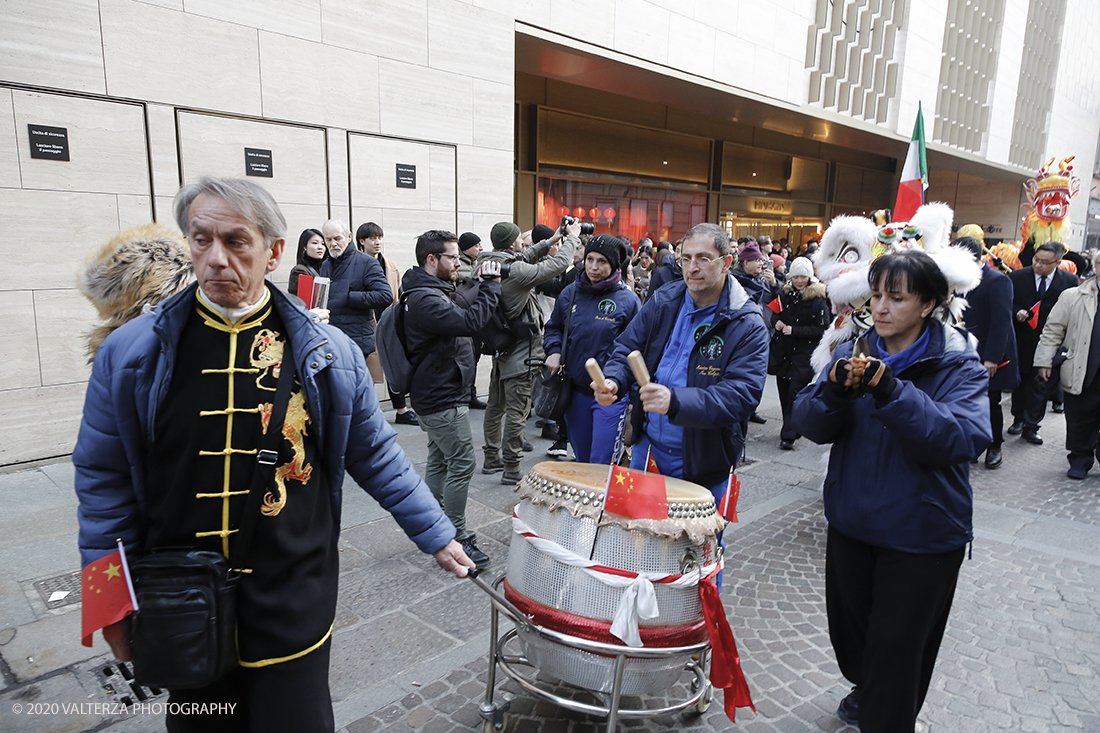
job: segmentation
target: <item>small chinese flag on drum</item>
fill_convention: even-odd
[[[82,572],[82,642],[84,646],[92,646],[92,637],[95,631],[120,621],[132,613],[134,608],[121,548],[89,564]]]
[[[725,518],[731,522],[738,522],[738,517],[736,508],[739,496],[740,486],[739,481],[731,468],[726,491],[719,503],[719,513]]]
[[[647,448],[646,472],[652,474],[662,474],[654,459],[650,451]]]
[[[644,473],[612,465],[610,470],[604,506],[604,510],[627,517],[643,519],[668,519],[668,513],[665,480],[664,475]]]

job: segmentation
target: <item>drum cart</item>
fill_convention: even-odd
[[[706,676],[707,658],[710,649],[709,640],[690,646],[653,648],[620,646],[587,640],[535,625],[502,594],[500,588],[504,575],[491,584],[479,577],[478,571],[471,571],[468,577],[491,598],[491,619],[488,678],[485,699],[479,706],[479,714],[484,720],[483,733],[500,733],[506,728],[509,706],[509,701],[494,702],[497,665],[522,688],[540,698],[572,711],[607,718],[606,733],[615,733],[619,718],[650,718],[669,715],[692,708],[699,714],[705,712],[713,698],[713,688]],[[560,646],[604,655],[615,659],[611,693],[582,689],[602,701],[604,705],[593,705],[560,696],[540,685],[540,681],[521,675],[516,668],[522,666],[536,668],[525,656],[508,654],[505,647],[517,638],[518,627]],[[658,708],[622,709],[620,705],[623,676],[627,658],[650,659],[675,656],[692,657],[684,669],[692,674],[689,698],[670,706]],[[516,626],[501,636],[499,626],[502,612]]]

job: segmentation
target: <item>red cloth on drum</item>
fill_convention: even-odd
[[[699,586],[707,629],[709,634],[712,651],[710,678],[713,685],[724,690],[724,710],[731,721],[735,721],[736,707],[751,707],[756,712],[747,683],[740,665],[739,653],[721,601],[715,580],[716,573],[702,580]]]

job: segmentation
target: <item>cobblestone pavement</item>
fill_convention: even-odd
[[[1001,470],[973,467],[976,539],[961,572],[958,591],[927,702],[919,716],[923,730],[939,733],[981,731],[1100,731],[1100,476],[1076,483],[1065,478],[1063,419],[1052,413],[1042,427],[1046,445],[1037,447],[1009,438]],[[758,712],[739,709],[735,725],[723,715],[720,695],[705,713],[620,721],[622,730],[850,732],[833,714],[848,688],[831,653],[824,607],[824,523],[820,495],[823,449],[800,440],[794,451],[778,451],[779,409],[770,383],[761,410],[770,422],[751,428],[740,505],[741,522],[728,528],[725,581],[722,596]],[[479,730],[488,669],[489,601],[472,583],[447,577],[413,547],[387,515],[349,482],[345,488],[339,605],[334,636],[331,682],[338,729],[349,732]],[[16,717],[12,708],[138,699],[100,641],[90,650],[79,645],[79,604],[50,608],[33,584],[77,569],[70,465],[56,464],[0,475],[0,491],[9,515],[0,521],[0,731],[108,730],[117,733],[163,730],[163,715],[95,709]],[[494,562],[485,577],[496,578],[505,568],[515,494],[495,476],[475,475],[468,521]],[[496,700],[510,699],[509,733],[601,731],[605,722],[537,699],[497,671]],[[427,453],[422,431],[398,425],[399,440],[420,469]],[[644,701],[650,708],[688,698],[686,682]],[[527,433],[536,450],[523,463],[529,469],[549,446],[532,423]],[[594,702],[589,696],[542,678],[538,682],[557,694]],[[473,412],[475,441],[480,441],[480,413]],[[166,700],[144,689],[149,703]],[[624,707],[643,702],[626,697]]]

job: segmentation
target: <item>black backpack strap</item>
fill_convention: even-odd
[[[436,292],[449,303],[453,302],[446,295],[434,288],[426,287],[412,288],[402,293],[398,302],[398,310],[395,316],[395,326],[398,338],[410,364],[410,381],[419,367],[434,347],[438,344],[442,337],[438,336],[432,341],[428,342],[422,350],[420,355],[415,359],[409,359],[409,352],[404,318],[406,305],[408,298],[412,293],[420,291]]]

